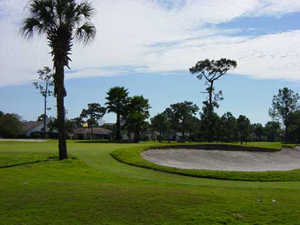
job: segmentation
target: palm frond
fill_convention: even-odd
[[[66,9],[65,7],[64,16],[64,23],[68,24],[69,26],[74,27],[74,24],[76,24],[76,19],[77,21],[76,14],[76,5],[75,1],[73,1],[68,3],[68,7]]]
[[[87,22],[78,28],[77,29],[75,34],[76,38],[80,41],[83,41],[85,44],[92,39],[94,39],[94,38],[96,34],[96,27],[92,24],[88,22]]]
[[[28,18],[24,20],[23,25],[21,29],[22,34],[27,38],[31,38],[36,30],[39,34],[42,33],[43,28],[41,23],[37,19],[33,18]]]
[[[53,10],[54,8],[54,1],[52,0],[33,0],[30,2],[30,6],[29,10],[30,16],[23,21],[23,26],[21,27],[21,31],[24,36],[28,38],[32,37],[35,32],[39,33],[39,34],[43,33],[47,33],[49,29],[53,28],[56,24],[55,23]]]
[[[31,4],[30,9],[31,17],[38,19],[46,26],[50,25],[54,22],[53,17],[54,19],[54,10],[55,2],[52,0],[42,0],[44,1],[38,0],[33,0]]]
[[[78,18],[79,17],[83,16],[84,18],[89,20],[92,15],[93,15],[95,10],[94,9],[89,2],[85,1],[77,5],[76,10],[75,10],[77,14]]]

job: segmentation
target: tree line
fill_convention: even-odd
[[[251,123],[249,119],[245,115],[241,115],[236,118],[232,113],[228,112],[219,117],[217,113],[213,114],[213,118],[214,130],[211,130],[211,123],[206,122],[208,119],[206,113],[201,111],[199,119],[195,114],[198,107],[191,102],[183,102],[179,103],[173,104],[164,111],[151,118],[151,125],[152,129],[159,131],[159,140],[169,140],[190,141],[206,141],[229,142],[240,142],[242,143],[250,141],[280,141],[281,139],[282,131],[280,127],[280,122],[272,121],[267,122],[265,126],[259,123]]]
[[[151,127],[159,132],[160,140],[167,139],[174,139],[180,132],[180,140],[203,141],[211,141],[234,142],[238,141],[242,143],[249,141],[283,141],[289,143],[300,143],[300,119],[299,94],[286,87],[278,90],[278,94],[273,96],[272,104],[269,111],[272,121],[267,122],[264,127],[261,123],[251,123],[249,118],[244,115],[239,115],[236,119],[230,111],[220,116],[214,112],[214,107],[218,106],[216,97],[213,103],[209,103],[209,101],[204,101],[202,109],[198,118],[197,114],[199,107],[191,102],[187,101],[171,105],[162,112],[151,118]]]
[[[94,127],[99,127],[99,122],[106,113],[116,113],[116,124],[105,127],[113,131],[113,139],[117,141],[122,141],[122,131],[134,135],[133,141],[145,140],[145,131],[157,132],[157,140],[200,141],[242,142],[253,141],[279,141],[284,140],[290,143],[300,143],[300,112],[298,103],[299,99],[299,95],[287,88],[279,89],[278,94],[274,95],[269,113],[273,120],[268,122],[264,125],[257,123],[251,123],[249,118],[244,115],[240,115],[236,117],[230,112],[224,113],[221,117],[217,113],[213,113],[211,118],[208,117],[208,113],[204,105],[201,113],[198,106],[192,102],[186,101],[173,104],[166,108],[163,112],[159,113],[148,120],[150,107],[149,101],[142,96],[134,96],[130,97],[127,89],[123,87],[113,87],[107,93],[105,104],[102,106],[98,103],[90,103],[87,108],[82,110],[80,116],[66,121],[66,132],[72,133],[75,128],[81,127],[85,122],[91,130],[91,134]],[[11,138],[22,137],[24,132],[20,116],[13,114],[0,112],[0,137],[7,138]],[[49,123],[50,131],[56,129],[58,121],[54,120]],[[37,120],[41,121],[45,118],[42,114]],[[214,124],[214,130],[211,130],[211,124]]]
[[[150,107],[149,101],[142,96],[137,96],[129,97],[128,90],[124,87],[117,86],[110,89],[107,93],[105,104],[102,106],[98,103],[89,103],[87,109],[83,109],[79,117],[67,121],[67,127],[71,128],[69,132],[75,127],[79,127],[86,123],[93,134],[93,127],[99,127],[99,122],[106,113],[115,113],[116,117],[116,121],[115,125],[106,125],[106,128],[113,130],[113,139],[117,141],[122,141],[122,134],[127,133],[129,138],[133,134],[135,142],[147,139],[144,134],[147,132],[157,133],[153,138],[161,141],[166,140],[189,141],[208,141],[231,142],[237,142],[244,143],[250,141],[269,141],[271,142],[284,140],[291,143],[300,143],[300,112],[297,106],[299,97],[291,90],[287,88],[280,89],[277,95],[274,96],[270,110],[270,115],[273,120],[268,122],[264,125],[260,123],[251,123],[250,119],[243,115],[236,117],[229,111],[220,116],[217,113],[209,111],[206,104],[203,105],[202,110],[195,104],[189,101],[180,102],[173,104],[166,108],[163,112],[159,113],[148,120]],[[286,123],[280,113],[281,106],[289,111]],[[279,102],[275,104],[277,98],[282,98],[282,93],[288,91],[291,95],[286,95]],[[285,102],[295,102],[288,106],[284,105]],[[69,125],[73,122],[73,126]],[[285,139],[287,135],[288,139]]]
[[[149,108],[150,110],[149,100],[140,95],[130,97],[127,88],[117,86],[112,88],[107,92],[106,101],[104,105],[102,105],[99,103],[89,103],[87,108],[82,110],[79,116],[73,119],[66,121],[66,132],[72,132],[76,128],[82,127],[85,123],[90,128],[91,134],[91,138],[93,138],[93,130],[95,127],[99,127],[99,122],[103,117],[107,113],[116,113],[116,122],[115,126],[107,127],[113,130],[113,139],[117,141],[121,141],[122,139],[121,131],[125,129],[128,134],[129,138],[133,133],[133,141],[138,142],[141,140],[142,132],[146,129],[148,124],[146,120],[150,117]],[[58,120],[54,120],[50,124],[50,130],[57,129]]]

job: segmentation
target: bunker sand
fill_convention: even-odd
[[[142,152],[142,157],[147,160],[159,165],[179,168],[182,169],[199,169],[210,170],[233,171],[286,171],[300,168],[300,148],[296,147],[295,149],[287,149],[285,148],[277,152],[265,152],[235,151],[213,150],[197,149],[199,150],[183,149],[171,149],[163,150],[155,149]]]

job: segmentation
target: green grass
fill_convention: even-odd
[[[126,144],[82,143],[68,142],[69,153],[78,159],[60,161],[52,160],[35,163],[0,169],[0,225],[38,225],[42,224],[53,225],[93,225],[97,224],[118,225],[177,225],[222,224],[251,225],[283,224],[294,225],[299,224],[300,218],[300,182],[253,182],[227,181],[189,177],[130,166],[119,162],[112,158],[110,154],[117,149],[144,148],[151,146],[155,143]],[[7,160],[16,159],[13,163],[24,162],[30,162],[32,157],[46,159],[56,153],[57,144],[54,140],[46,143],[0,143],[0,157],[3,165],[8,165],[2,157],[4,155]]]
[[[292,149],[296,147],[298,145],[296,144],[282,144],[282,147],[287,148],[292,148]]]

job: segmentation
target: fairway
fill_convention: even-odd
[[[68,142],[69,152],[73,158],[65,161],[57,161],[53,157],[57,155],[57,141],[51,141],[43,143],[8,142],[0,142],[0,166],[15,165],[12,167],[0,169],[0,225],[25,225],[58,224],[91,225],[95,224],[120,225],[148,224],[165,225],[227,224],[269,224],[299,224],[300,218],[300,182],[256,182],[232,181],[198,178],[166,173],[127,165],[119,162],[109,155],[116,150],[150,146],[154,143],[126,144],[83,143],[73,141]]]

